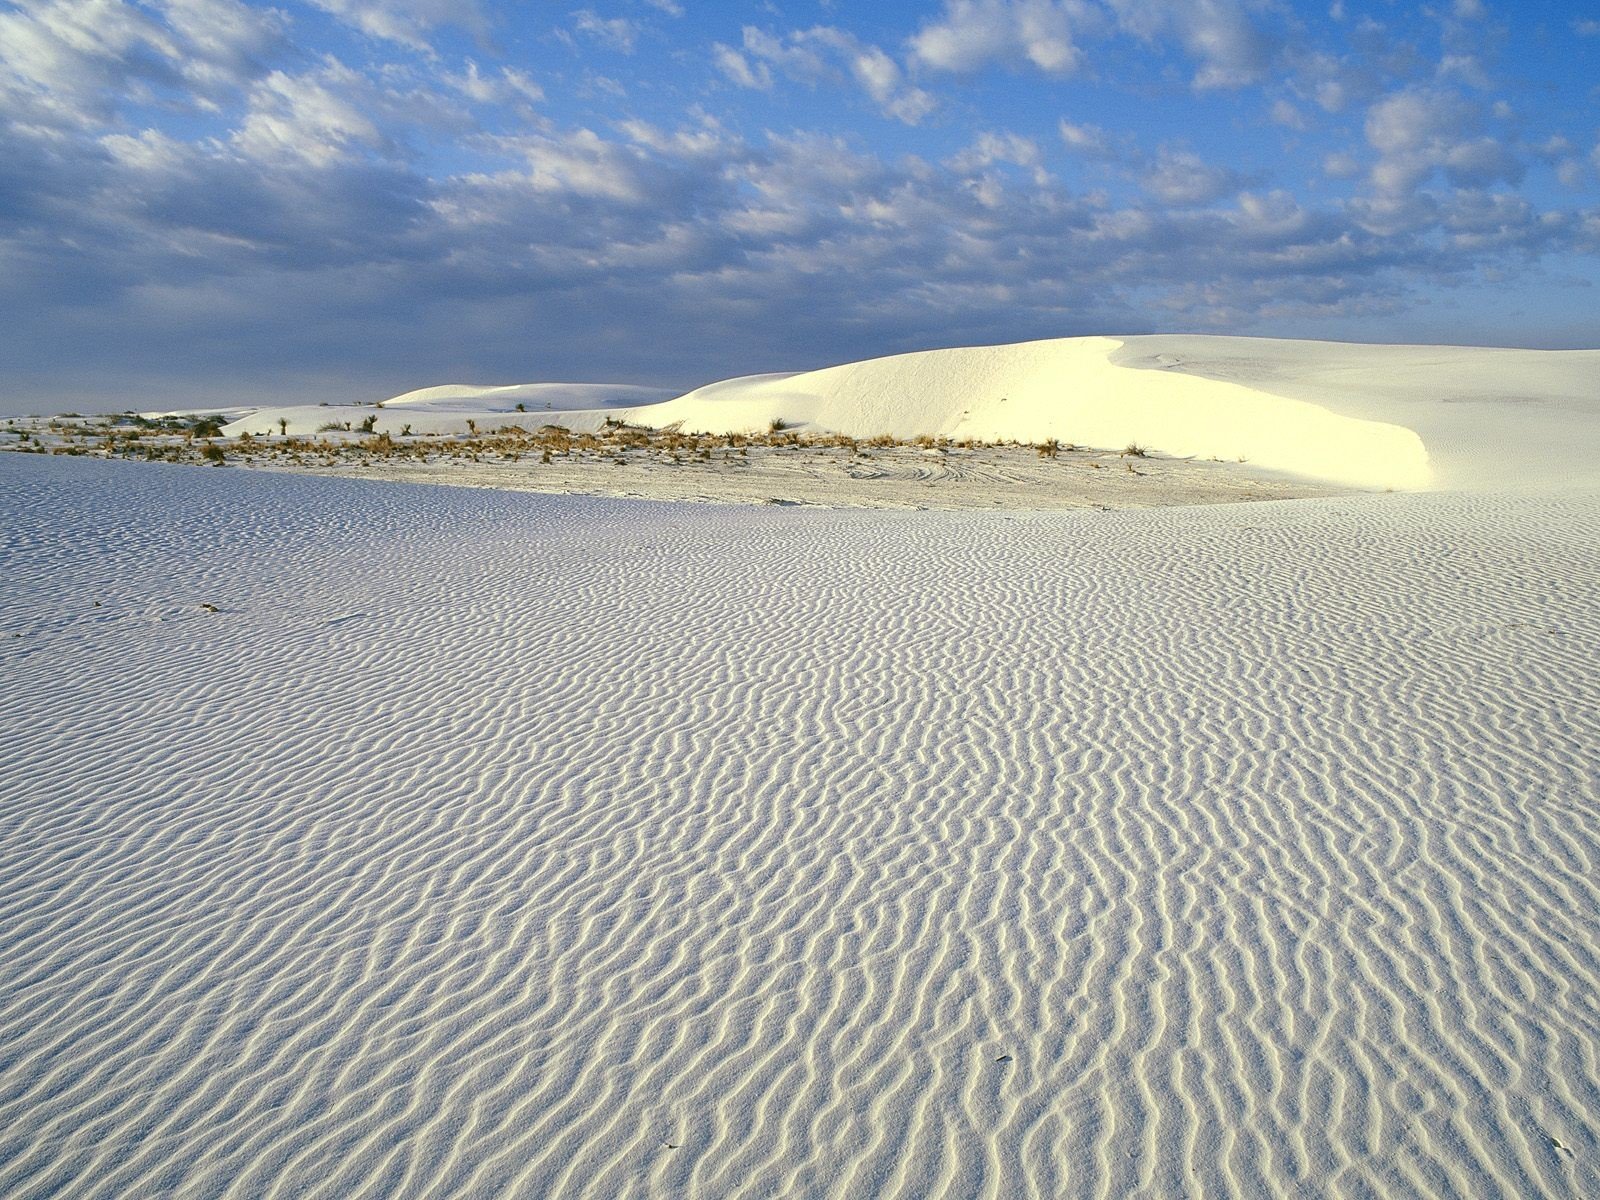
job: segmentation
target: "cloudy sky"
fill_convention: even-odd
[[[0,0],[0,410],[374,397],[441,381],[615,380],[687,387],[729,374],[807,367],[909,349],[1097,332],[1187,331],[1563,347],[1600,345],[1600,4],[1497,0],[936,0],[926,3],[789,0],[533,0],[282,0]]]

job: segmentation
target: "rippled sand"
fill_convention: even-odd
[[[0,455],[0,1194],[8,1196],[1064,1196],[1191,1195],[1590,1196],[1600,1193],[1600,798],[1597,794],[1600,500],[1591,493],[1539,496],[1381,495],[1159,511],[932,513],[671,505]]]

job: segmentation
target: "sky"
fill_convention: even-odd
[[[808,368],[908,350],[1074,335],[1181,331],[1356,340],[1571,348],[1600,346],[1600,4],[1451,0],[1419,5],[1363,0],[951,0],[928,2],[329,0],[253,5],[234,0],[0,0],[0,412],[365,400],[442,382],[608,381],[686,388],[735,374]]]

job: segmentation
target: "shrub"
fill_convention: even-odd
[[[1038,456],[1043,457],[1056,458],[1059,450],[1059,441],[1053,438],[1039,444],[1037,448]]]
[[[202,459],[215,465],[223,465],[226,461],[226,456],[221,447],[213,443],[207,443],[199,452]]]
[[[377,417],[376,412],[366,417],[361,423],[360,429],[362,433],[369,434],[374,433]]]
[[[206,416],[195,419],[188,428],[194,436],[208,438],[220,436],[222,431],[222,419],[218,416]]]
[[[1130,442],[1120,454],[1124,457],[1135,457],[1142,458],[1146,457],[1148,452],[1146,448],[1135,442]]]

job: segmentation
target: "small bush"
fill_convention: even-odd
[[[377,416],[375,413],[368,416],[361,422],[360,431],[365,434],[369,434],[374,433]]]
[[[1124,457],[1135,457],[1142,458],[1147,457],[1148,452],[1146,448],[1135,442],[1130,442],[1120,454]]]
[[[208,443],[199,451],[202,459],[215,465],[223,465],[226,461],[226,456],[221,447],[213,443]]]

